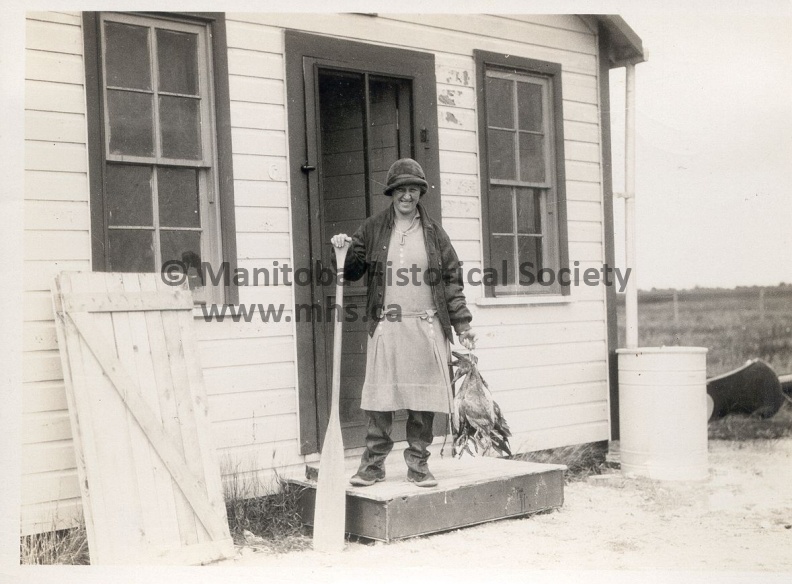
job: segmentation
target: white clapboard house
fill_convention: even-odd
[[[614,265],[609,106],[609,69],[642,61],[642,42],[620,17],[579,15],[107,13],[44,12],[27,14],[25,104],[25,195],[22,465],[22,533],[49,529],[54,515],[66,526],[80,509],[80,495],[50,292],[55,274],[63,270],[153,272],[174,258],[188,263],[196,301],[195,322],[215,444],[225,473],[258,473],[266,482],[274,473],[295,472],[316,459],[328,414],[332,328],[318,310],[309,318],[310,304],[332,304],[334,288],[303,276],[331,264],[329,236],[342,231],[349,233],[366,217],[390,203],[381,193],[388,165],[408,155],[422,163],[431,186],[424,201],[428,211],[443,222],[472,282],[483,268],[498,269],[498,280],[465,287],[477,331],[481,368],[514,431],[513,449],[523,452],[608,440],[615,427],[615,289],[602,286],[540,285],[513,268],[519,262],[554,270]],[[366,360],[364,324],[358,319],[345,325],[341,412],[348,457],[360,455],[364,435],[358,399]],[[205,322],[201,305],[285,306],[280,317]],[[194,267],[201,263],[250,275],[248,281],[199,285]],[[363,283],[350,287],[346,299],[353,309],[364,301]],[[283,266],[292,270],[289,284],[283,284]]]

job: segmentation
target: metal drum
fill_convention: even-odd
[[[659,480],[705,480],[708,476],[707,433],[708,404],[706,388],[706,347],[644,347],[632,349],[618,349],[619,381],[620,451],[622,473],[628,476],[641,476]]]

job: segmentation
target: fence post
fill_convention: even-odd
[[[765,318],[765,288],[760,288],[759,298],[759,302],[760,322],[764,322]]]

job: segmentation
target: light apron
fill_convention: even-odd
[[[384,304],[386,308],[396,305],[400,308],[390,312],[401,315],[398,320],[386,313],[368,341],[366,374],[362,394],[361,409],[376,411],[394,411],[404,409],[448,413],[450,409],[451,391],[449,371],[450,349],[437,315],[430,284],[424,277],[428,264],[420,218],[404,235],[394,228],[391,237],[388,255],[388,269],[391,273],[386,275]],[[416,274],[406,271],[400,279],[398,269],[409,270],[415,265],[420,271]]]

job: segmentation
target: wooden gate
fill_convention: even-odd
[[[90,554],[92,564],[129,564],[133,563],[196,564],[234,556],[234,549],[228,526],[219,469],[211,440],[206,398],[192,322],[193,299],[187,288],[167,286],[158,274],[96,273],[63,273],[56,277],[53,293],[57,332],[75,448]]]

